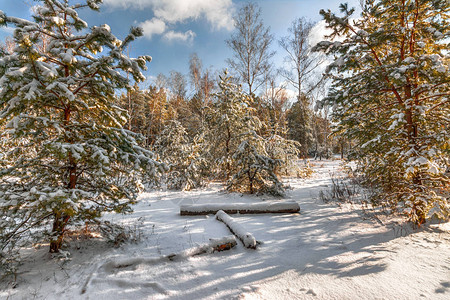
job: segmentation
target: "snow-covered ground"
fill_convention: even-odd
[[[219,192],[220,186],[214,184],[203,190],[188,192],[157,191],[143,194],[134,214],[107,216],[115,221],[128,225],[142,235],[139,243],[127,243],[116,249],[95,238],[71,243],[69,260],[51,258],[46,247],[29,251],[18,275],[15,287],[5,282],[0,283],[0,299],[7,299],[273,299],[450,299],[450,224],[428,225],[416,230],[398,220],[369,218],[356,206],[351,207],[325,204],[318,199],[318,193],[330,184],[329,173],[339,171],[339,161],[315,162],[315,173],[311,179],[288,179],[292,189],[285,200],[299,202],[301,214],[272,214],[232,215],[233,220],[262,243],[256,250],[244,248],[240,241],[232,250],[177,259],[171,262],[162,256],[178,253],[208,242],[210,238],[222,238],[231,234],[228,228],[213,216],[179,216],[180,204],[201,203],[253,203],[273,200],[268,196],[244,196]]]

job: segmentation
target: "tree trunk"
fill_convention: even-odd
[[[50,248],[49,252],[52,253],[58,253],[60,248],[61,248],[63,240],[65,228],[70,218],[70,216],[61,215],[58,213],[54,215],[55,218],[53,223],[52,234],[57,236],[55,240],[55,236],[50,242]]]
[[[65,229],[68,222],[71,216],[66,215],[60,211],[56,211],[54,214],[54,220],[52,230],[52,234],[53,236],[50,242],[50,246],[49,253],[58,253],[62,245],[64,234]],[[78,176],[77,173],[77,164],[75,159],[72,155],[70,152],[68,156],[69,170],[69,179],[66,186],[70,189],[74,189],[75,188]],[[71,108],[69,104],[64,110],[64,123],[67,127],[70,120]],[[74,142],[70,139],[66,138],[66,142],[70,143]],[[68,72],[66,69],[66,76]]]
[[[229,180],[231,176],[231,166],[229,160],[230,153],[231,151],[230,146],[231,138],[231,134],[229,126],[227,126],[227,138],[225,142],[226,144],[226,165],[226,180]]]
[[[413,147],[416,152],[417,153],[419,149],[419,145],[417,143],[418,131],[417,124],[414,122],[412,108],[406,106],[409,105],[413,105],[411,104],[404,103],[405,109],[405,114],[406,124],[405,124],[408,137],[408,141],[410,145],[413,145]],[[421,178],[420,180],[421,175],[416,173],[412,179],[412,180],[415,185],[421,185],[422,183]],[[405,95],[406,99],[411,99],[412,95],[411,87],[407,85],[406,87],[405,85]],[[418,103],[414,103],[414,105],[418,105]]]
[[[253,179],[253,177],[252,177],[249,169],[248,174],[249,180],[249,184],[250,194],[254,194]]]

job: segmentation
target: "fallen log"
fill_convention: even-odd
[[[234,235],[240,239],[246,248],[249,248],[256,249],[257,245],[259,244],[251,233],[248,233],[241,225],[237,223],[227,214],[224,211],[220,210],[215,215],[216,219],[224,223],[230,230]]]
[[[200,204],[196,204],[180,205],[180,215],[199,215],[216,214],[220,210],[221,210],[228,214],[250,214],[273,213],[297,213],[300,211],[300,207],[298,203],[294,202],[266,202],[262,203],[245,203],[223,204],[216,203]]]
[[[97,277],[104,275],[104,273],[109,274],[115,273],[117,269],[135,268],[138,265],[154,265],[165,262],[186,259],[186,258],[203,254],[223,251],[228,250],[236,246],[237,242],[235,236],[232,235],[221,238],[215,239],[209,239],[209,243],[200,245],[180,252],[153,258],[136,257],[117,259],[110,259],[98,267],[96,267],[94,272],[89,275],[81,290],[81,294],[84,294],[92,281]]]
[[[221,238],[213,239],[209,239],[209,243],[198,245],[200,246],[193,247],[180,252],[162,256],[154,258],[134,257],[121,259],[115,259],[107,262],[102,265],[103,268],[106,269],[124,268],[132,266],[141,264],[152,265],[169,260],[172,261],[179,259],[184,259],[189,257],[196,256],[201,254],[218,252],[231,249],[237,244],[235,237],[233,235],[229,235]]]
[[[176,254],[167,255],[167,258],[172,261],[177,259],[181,259],[193,256],[201,255],[201,254],[218,252],[230,249],[237,245],[235,237],[230,235],[222,238],[216,239],[210,239],[210,242],[208,244],[204,244],[196,247],[191,248]]]

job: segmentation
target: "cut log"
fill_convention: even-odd
[[[220,210],[216,213],[216,219],[224,223],[230,230],[234,235],[240,239],[246,248],[249,248],[256,249],[257,245],[259,244],[251,233],[248,233],[241,225],[237,223],[227,214],[224,211]]]
[[[300,211],[300,207],[298,203],[294,202],[266,202],[262,203],[246,203],[224,204],[215,203],[203,204],[198,204],[180,205],[180,215],[199,215],[216,214],[220,209],[228,214],[234,214],[238,213],[243,214],[250,214],[273,213],[297,213]]]

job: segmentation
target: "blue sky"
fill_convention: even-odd
[[[132,43],[131,56],[146,54],[153,56],[153,61],[148,65],[149,69],[145,75],[151,79],[161,73],[168,75],[172,69],[187,74],[189,57],[192,53],[196,52],[202,61],[204,67],[210,67],[215,70],[227,67],[225,60],[233,55],[224,42],[229,38],[233,30],[232,21],[233,15],[245,1],[239,0],[104,0],[100,12],[91,11],[87,8],[78,13],[91,26],[105,24],[110,25],[113,33],[120,38],[125,37],[130,27],[138,25],[143,27],[145,36]],[[276,40],[287,34],[287,29],[296,17],[305,17],[313,21],[320,21],[319,9],[328,8],[337,13],[339,3],[344,2],[339,0],[261,0],[256,2],[261,7],[263,20],[266,26],[270,26]],[[30,0],[0,0],[0,7],[7,15],[30,19],[30,7],[36,3]],[[278,52],[274,58],[274,64],[280,65],[285,54],[275,41],[272,48]],[[11,34],[11,28],[0,28],[0,40],[4,39],[6,35]],[[358,0],[347,0],[352,5],[357,7]]]

